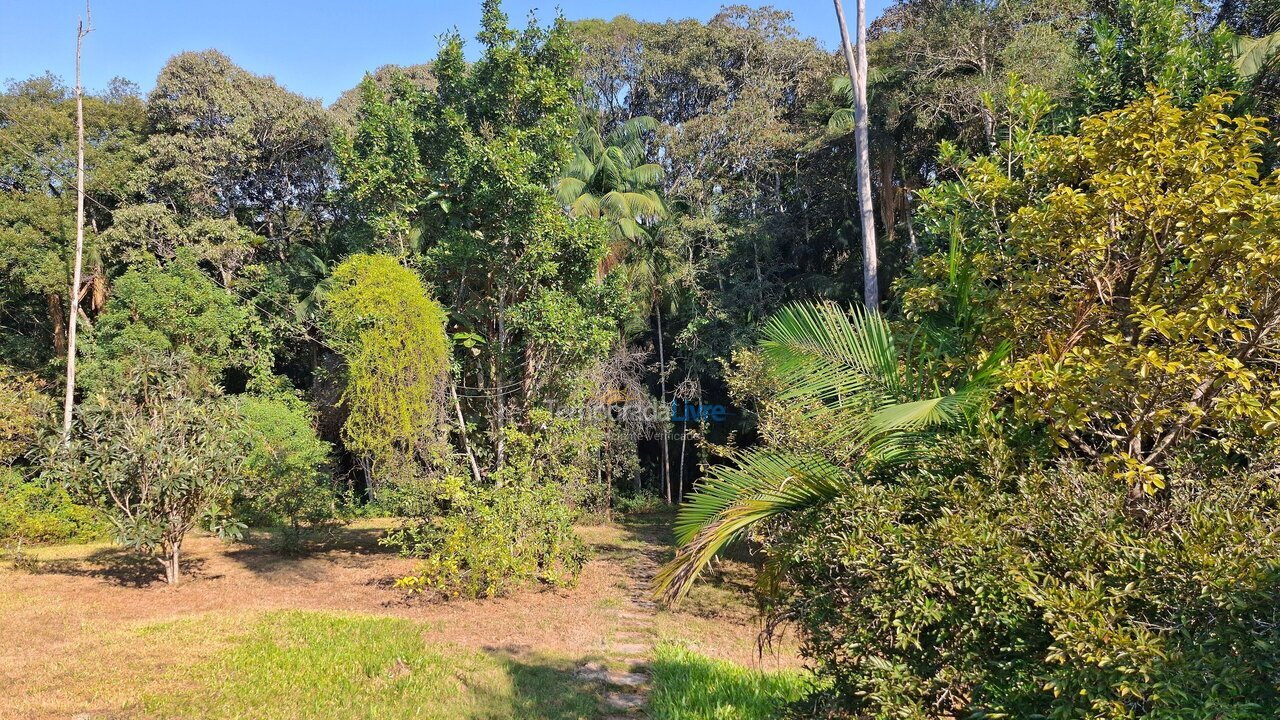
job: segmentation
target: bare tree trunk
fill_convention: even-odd
[[[85,150],[83,104],[83,87],[81,79],[81,61],[83,40],[91,30],[91,16],[86,2],[86,13],[90,26],[86,28],[86,21],[81,21],[78,26],[76,50],[76,85],[77,163],[77,202],[76,239],[73,275],[70,293],[70,310],[68,317],[66,380],[63,419],[63,443],[70,442],[75,388],[77,343],[76,332],[79,312],[84,238],[85,162]]]
[[[50,319],[52,331],[53,349],[56,356],[63,356],[66,352],[66,321],[60,295],[56,293],[49,293],[46,298],[48,312]]]
[[[666,373],[662,315],[659,304],[655,299],[654,306],[656,323],[658,346],[661,401],[665,411],[667,400]],[[661,424],[661,445],[662,467],[661,475],[665,489],[666,499],[669,505],[673,501],[670,474],[670,460],[668,422],[664,419]]]
[[[682,425],[682,432],[679,464],[678,469],[676,500],[677,504],[683,502],[683,498],[685,471],[687,440],[687,422]]]
[[[864,301],[868,309],[879,309],[878,262],[874,221],[874,212],[871,195],[868,140],[867,97],[867,77],[865,0],[857,0],[857,36],[856,59],[849,37],[841,0],[833,0],[840,30],[843,50],[854,90],[856,169],[864,262]]]
[[[462,411],[456,385],[451,382],[450,387],[457,418],[459,425],[459,432],[465,454],[466,453],[476,486],[479,487],[482,482],[481,473],[476,459],[471,447],[467,436],[465,419]]]

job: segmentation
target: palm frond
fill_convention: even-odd
[[[798,303],[783,308],[764,323],[762,349],[768,372],[788,388],[781,397],[795,401],[805,419],[826,430],[818,449],[835,459],[768,449],[743,452],[731,457],[729,464],[713,468],[678,514],[675,531],[682,548],[657,576],[657,593],[669,601],[677,601],[718,552],[753,525],[777,515],[827,502],[847,489],[852,481],[875,467],[906,462],[929,450],[938,430],[961,423],[983,405],[1000,380],[998,371],[1010,348],[1006,343],[997,348],[954,390],[925,389],[925,384],[910,381],[909,363],[899,361],[891,327],[879,313],[856,307],[848,311],[832,303]]]
[[[588,192],[584,192],[574,200],[570,206],[570,213],[575,217],[599,217],[601,213],[600,203],[598,198]]]
[[[675,526],[677,538],[682,546],[673,560],[663,567],[655,578],[655,592],[669,601],[674,601],[685,595],[700,573],[723,548],[737,539],[751,526],[782,514],[820,505],[838,496],[849,481],[846,471],[817,456],[762,450],[751,450],[732,456],[731,464],[714,467],[680,511]]]
[[[555,191],[556,200],[563,206],[568,207],[572,206],[579,197],[582,196],[586,188],[586,183],[577,177],[571,176],[564,176],[559,179],[556,184]]]
[[[872,392],[877,396],[872,403],[878,405],[883,397],[895,396],[902,391],[903,381],[891,328],[880,314],[857,307],[848,312],[832,302],[818,304],[798,303],[782,308],[763,324],[761,350],[773,374],[788,388],[784,395],[786,399],[811,398],[826,403],[841,405]]]
[[[827,125],[827,130],[830,135],[846,135],[855,129],[855,118],[854,111],[850,108],[846,108],[842,107],[834,111],[828,120]]]

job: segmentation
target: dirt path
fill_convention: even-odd
[[[617,717],[637,713],[644,704],[649,679],[645,671],[655,643],[666,640],[688,643],[704,654],[766,669],[796,666],[795,650],[785,645],[776,654],[756,655],[757,620],[732,565],[677,613],[656,607],[647,599],[649,580],[667,552],[665,517],[579,529],[594,553],[575,588],[532,590],[493,600],[433,602],[407,597],[392,584],[415,568],[415,560],[398,557],[376,543],[387,522],[366,521],[349,527],[332,547],[303,557],[280,557],[261,544],[225,545],[212,538],[194,538],[188,542],[184,584],[174,588],[165,586],[158,565],[107,545],[43,549],[40,572],[27,573],[0,566],[0,688],[15,688],[18,700],[33,711],[22,717],[67,717],[79,696],[88,693],[108,705],[117,702],[102,666],[113,661],[128,663],[142,673],[184,661],[169,648],[157,648],[155,658],[132,646],[122,650],[111,639],[159,623],[194,618],[226,623],[247,623],[261,611],[303,609],[405,617],[419,622],[426,640],[517,658],[554,657],[573,663],[581,677],[601,683],[603,701]]]
[[[641,712],[647,703],[650,680],[648,668],[657,631],[655,620],[659,608],[649,597],[650,586],[659,564],[657,548],[663,547],[651,528],[637,529],[636,535],[645,543],[626,558],[626,603],[613,612],[615,630],[608,639],[606,660],[586,662],[577,673],[579,677],[601,683],[605,688],[602,699],[607,711],[614,713],[606,720],[620,720]]]

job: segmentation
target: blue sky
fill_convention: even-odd
[[[91,90],[104,88],[113,76],[122,76],[148,89],[165,61],[179,51],[218,48],[251,72],[271,75],[293,91],[331,103],[342,90],[356,85],[365,72],[387,63],[413,64],[434,58],[439,34],[456,26],[468,39],[474,35],[479,22],[479,0],[368,0],[361,2],[330,0],[95,0],[93,7],[94,32],[87,38],[84,64],[85,86]],[[70,80],[74,73],[75,23],[85,7],[80,0],[0,0],[0,80],[25,78],[49,70]],[[627,14],[646,20],[692,17],[707,20],[725,3],[715,0],[505,0],[504,9],[521,24],[532,8],[542,20],[550,20],[558,6],[569,19]],[[818,38],[827,48],[835,48],[838,36],[831,0],[776,0],[773,5],[792,11],[801,34]],[[872,16],[887,0],[869,0]]]

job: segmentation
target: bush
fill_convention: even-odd
[[[1136,509],[1126,486],[1107,475],[1067,466],[1001,483],[975,473],[940,479],[923,473],[896,484],[870,484],[785,529],[779,551],[789,596],[778,609],[803,626],[807,654],[820,660],[819,674],[830,680],[829,706],[859,716],[918,718],[968,717],[1131,718],[1272,718],[1280,708],[1280,629],[1275,620],[1275,593],[1280,587],[1280,507],[1274,481],[1244,472],[1206,482],[1182,472],[1165,495]]]
[[[0,468],[0,539],[12,545],[19,554],[24,545],[63,542],[86,542],[102,539],[109,535],[109,528],[103,517],[91,508],[76,504],[62,486],[24,479],[16,470]]]
[[[27,453],[34,444],[39,431],[52,405],[51,400],[40,392],[40,383],[36,377],[0,366],[0,466],[10,465]]]
[[[386,542],[399,546],[405,553],[424,557],[417,574],[398,581],[397,586],[416,592],[435,592],[444,597],[494,597],[529,581],[565,587],[574,583],[586,559],[585,547],[573,530],[574,513],[565,505],[560,488],[529,477],[486,488],[465,488],[461,479],[454,477],[441,482],[443,514],[418,519],[389,534]]]
[[[565,587],[574,583],[586,559],[585,547],[572,528],[593,500],[604,496],[596,492],[588,461],[594,456],[589,444],[594,436],[574,420],[555,419],[543,410],[530,413],[535,429],[528,433],[508,427],[503,431],[507,450],[504,465],[479,488],[456,472],[433,475],[420,471],[391,484],[387,495],[394,498],[398,510],[413,519],[386,537],[384,542],[399,547],[403,553],[424,558],[417,574],[399,581],[399,586],[415,592],[434,592],[445,597],[491,597],[532,581]]]
[[[306,404],[293,396],[284,395],[277,397],[243,397],[236,407],[245,420],[246,451],[243,482],[239,499],[257,521],[281,526],[284,531],[282,539],[283,550],[297,550],[305,531],[323,528],[338,516],[337,497],[321,469],[328,462],[331,445],[317,438]]]
[[[180,550],[186,534],[201,523],[223,534],[235,536],[240,527],[227,517],[238,484],[243,457],[233,437],[238,418],[203,374],[182,354],[158,354],[145,354],[122,363],[122,382],[109,393],[97,393],[77,409],[77,427],[68,446],[52,438],[46,462],[46,478],[65,484],[76,498],[102,509],[116,529],[116,538],[121,544],[158,556],[170,585],[180,582]]]

